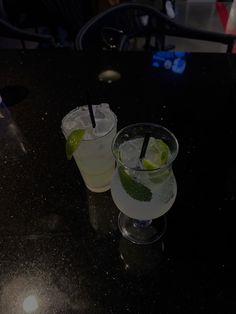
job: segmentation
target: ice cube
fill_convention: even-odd
[[[86,113],[87,114],[82,114],[79,116],[78,116],[76,120],[77,120],[77,124],[80,125],[81,125],[82,128],[86,128],[90,126],[92,122],[91,121],[90,116]]]
[[[139,166],[139,158],[141,150],[142,144],[142,139],[140,138],[132,140],[123,143],[119,148],[121,161],[127,166],[133,168],[135,168]]]
[[[96,138],[96,135],[94,134],[94,130],[92,126],[90,128],[89,126],[86,130],[84,137],[85,140],[88,140]]]
[[[102,136],[108,133],[111,129],[113,125],[113,121],[112,121],[108,119],[100,119],[96,121],[96,128],[94,130],[94,134],[98,137]]]
[[[74,129],[87,129],[86,133],[85,138],[91,139],[99,136],[103,136],[111,130],[114,124],[114,119],[109,107],[110,104],[104,103],[97,105],[93,105],[93,110],[96,124],[96,128],[92,130],[92,124],[89,112],[88,106],[83,106],[77,107],[69,112],[62,120],[62,126],[63,132],[67,137]]]
[[[102,104],[96,105],[95,104],[94,108],[95,119],[105,119],[103,118],[107,117],[107,114],[111,113],[110,112],[109,104],[105,103],[100,103]]]

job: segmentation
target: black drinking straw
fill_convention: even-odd
[[[150,137],[150,133],[146,133],[144,137],[144,138],[142,146],[141,151],[139,158],[141,161],[145,156],[146,152]]]
[[[93,128],[97,127],[96,126],[95,118],[94,115],[92,105],[90,101],[89,93],[87,91],[87,101],[90,117]]]

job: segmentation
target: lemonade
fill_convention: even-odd
[[[107,191],[110,187],[111,178],[115,168],[115,160],[111,150],[111,143],[116,133],[117,125],[117,119],[114,113],[110,109],[108,104],[102,104],[98,105],[94,105],[93,107],[96,124],[95,128],[92,127],[88,108],[87,106],[83,106],[76,108],[68,113],[62,120],[62,130],[67,141],[72,132],[78,132],[78,134],[75,138],[79,139],[78,143],[75,142],[76,146],[76,150],[73,152],[73,156],[85,183],[88,188],[89,189],[94,192],[102,192]]]

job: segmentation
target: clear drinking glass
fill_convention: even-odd
[[[110,189],[111,180],[115,167],[115,160],[111,148],[112,140],[116,134],[117,126],[117,119],[115,114],[110,109],[108,104],[102,104],[94,106],[94,111],[96,123],[96,127],[94,130],[91,125],[89,114],[88,106],[78,107],[69,112],[62,120],[62,131],[66,139],[72,131],[79,129],[85,129],[86,133],[78,147],[73,154],[74,159],[79,169],[87,188],[93,192],[104,192]]]
[[[172,165],[178,153],[178,142],[174,134],[164,127],[156,124],[146,123],[139,123],[137,124],[129,125],[118,132],[112,143],[112,150],[117,163],[117,167],[112,179],[111,191],[114,202],[121,212],[118,219],[119,228],[123,236],[134,243],[141,244],[147,244],[157,241],[164,234],[166,227],[166,222],[165,213],[170,209],[174,202],[177,194],[177,186],[175,177],[172,169]],[[168,149],[168,155],[165,162],[160,166],[156,167],[154,162],[157,157],[156,146],[161,141],[163,147]],[[150,138],[144,158],[151,158],[145,163],[139,159],[146,133]]]

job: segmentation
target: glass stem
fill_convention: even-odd
[[[145,228],[149,226],[152,222],[152,220],[139,220],[133,219],[133,226],[136,228]]]

